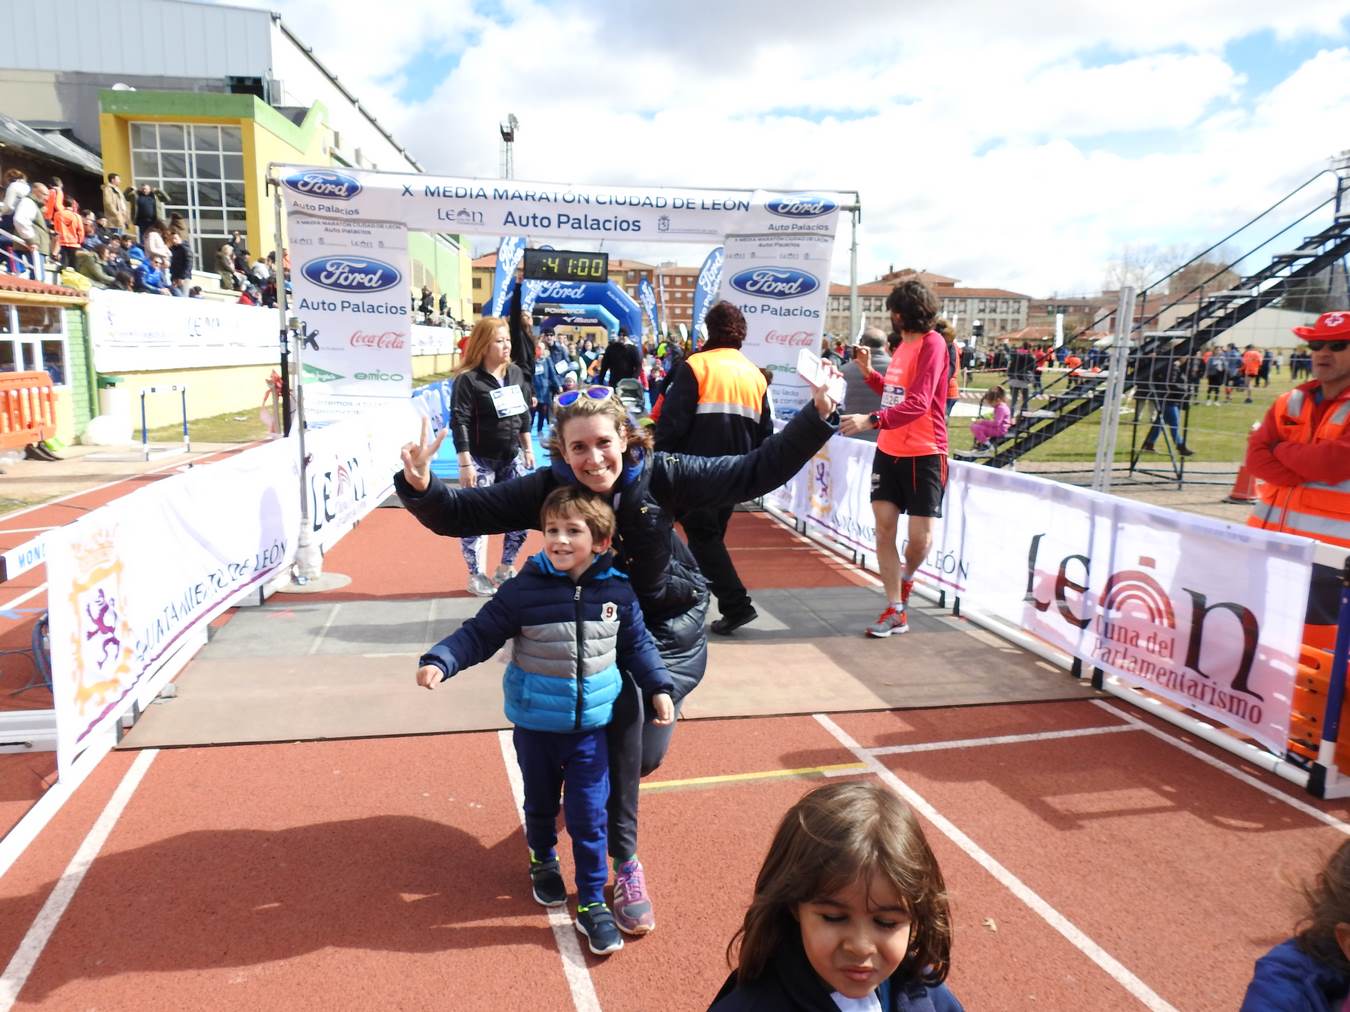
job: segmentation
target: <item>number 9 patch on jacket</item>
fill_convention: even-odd
[[[610,602],[603,603],[601,614],[602,621],[609,622],[618,620],[618,607],[616,603]]]

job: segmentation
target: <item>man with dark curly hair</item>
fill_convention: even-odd
[[[949,362],[946,344],[934,328],[939,304],[930,289],[917,279],[898,283],[886,300],[893,327],[901,338],[884,376],[872,369],[868,353],[854,354],[867,384],[882,397],[880,411],[844,416],[839,432],[850,436],[868,428],[879,430],[871,480],[879,569],[889,605],[865,633],[878,638],[908,631],[907,608],[915,574],[930,551],[932,520],[940,517],[947,476],[947,449],[946,402]],[[898,519],[901,512],[909,515],[903,570],[897,545]]]
[[[740,309],[729,302],[719,302],[709,309],[705,322],[709,336],[700,351],[677,365],[669,378],[655,431],[656,449],[698,456],[718,456],[749,453],[773,432],[765,374],[740,350],[747,334],[746,321]],[[718,603],[721,617],[711,624],[712,632],[725,636],[758,617],[748,592],[739,577],[725,545],[725,534],[733,509],[732,505],[691,510],[677,517],[686,530],[689,547]]]

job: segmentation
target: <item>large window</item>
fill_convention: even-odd
[[[60,307],[4,304],[0,302],[0,372],[47,371],[55,385],[66,383],[67,369],[64,324],[64,315]]]
[[[213,271],[217,251],[235,230],[246,233],[244,171],[240,128],[236,126],[132,122],[131,133],[133,184],[149,183],[167,195],[165,214],[176,212],[184,216],[191,234],[198,270]]]

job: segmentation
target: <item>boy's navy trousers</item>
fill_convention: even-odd
[[[571,733],[544,732],[515,727],[513,739],[517,758],[523,777],[526,844],[540,861],[552,855],[557,841],[556,822],[561,796],[566,827],[572,843],[579,906],[603,901],[603,890],[607,880],[607,804],[609,792],[608,753],[605,728]]]

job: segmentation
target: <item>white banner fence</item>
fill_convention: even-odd
[[[1279,756],[1285,750],[1314,549],[1310,541],[1090,491],[1034,476],[952,461],[942,519],[935,522],[932,545],[918,579],[959,598],[961,609],[981,612],[1112,675],[1127,684],[1144,688],[1255,740]],[[767,504],[855,552],[876,555],[875,529],[869,499],[873,443],[836,436],[791,483],[767,497]]]
[[[52,688],[57,728],[58,766],[64,771],[90,741],[103,739],[123,712],[146,704],[206,640],[206,625],[219,614],[269,584],[286,580],[295,555],[301,514],[298,446],[292,437],[252,448],[232,457],[155,482],[43,536],[48,582]],[[367,413],[309,434],[305,489],[311,536],[325,551],[390,494],[399,448],[420,423],[410,401],[380,411]]]

